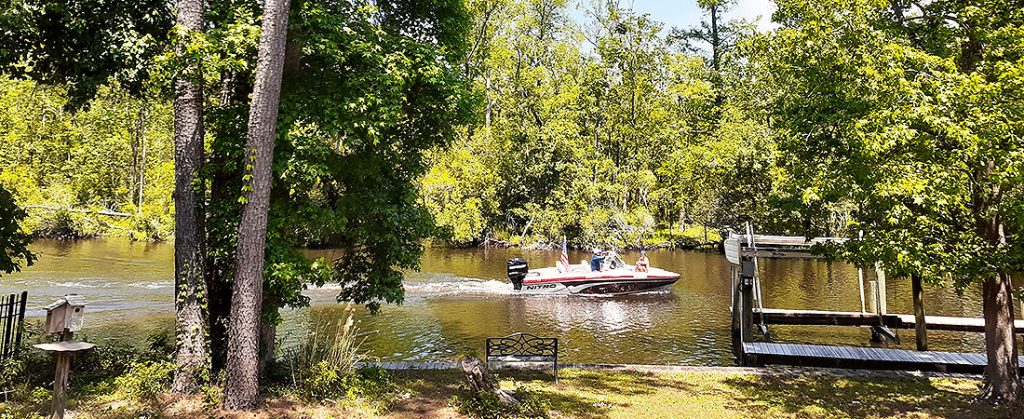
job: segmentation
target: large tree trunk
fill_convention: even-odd
[[[983,283],[983,306],[985,322],[985,339],[988,364],[985,371],[985,385],[981,397],[988,402],[999,404],[1016,401],[1020,392],[1021,383],[1014,328],[1014,314],[1012,296],[1012,282],[1009,274],[1001,273]]]
[[[172,388],[175,392],[186,393],[195,392],[207,375],[209,354],[206,334],[204,265],[203,244],[203,213],[199,210],[200,194],[197,189],[196,180],[203,161],[202,87],[199,83],[201,70],[197,65],[186,70],[186,76],[175,81],[174,118],[175,165],[175,245],[176,361],[177,367]],[[200,0],[178,0],[177,5],[177,24],[191,31],[199,32],[204,30],[204,2]]]
[[[285,51],[289,4],[289,0],[266,0],[265,5],[254,89],[251,103],[246,152],[245,200],[240,220],[236,253],[236,266],[231,304],[232,312],[229,334],[224,407],[228,409],[246,409],[256,406],[258,391],[259,318],[261,311],[265,242],[271,184],[271,172]]]

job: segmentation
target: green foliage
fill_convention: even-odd
[[[456,394],[450,398],[449,403],[457,409],[459,413],[475,418],[488,419],[503,418],[549,418],[549,407],[539,394],[533,392],[524,387],[519,387],[513,392],[514,396],[520,403],[519,405],[511,405],[500,400],[496,394],[489,392],[482,392],[466,397],[461,397]]]
[[[33,236],[70,238],[112,235],[147,240],[170,238],[173,221],[173,153],[170,105],[163,101],[133,99],[118,85],[100,88],[88,109],[73,111],[64,110],[69,100],[63,89],[3,78],[0,82],[0,185],[10,191],[16,202],[29,211],[22,224],[24,231]],[[128,215],[103,215],[102,211],[123,213]]]
[[[430,152],[431,170],[419,181],[422,198],[449,241],[456,245],[473,245],[495,240],[515,245],[558,243],[564,235],[576,246],[635,246],[650,242],[658,230],[696,225],[725,226],[762,213],[763,202],[748,197],[755,192],[771,190],[768,173],[772,165],[769,136],[748,98],[732,94],[720,83],[737,83],[742,73],[739,59],[715,78],[703,60],[676,51],[657,21],[607,2],[597,2],[587,14],[591,21],[582,29],[569,20],[567,2],[549,0],[534,2],[502,1],[470,1],[474,17],[470,51],[463,64],[483,102],[475,122],[459,132],[454,145]],[[727,115],[728,124],[720,123],[719,114]]]
[[[1021,244],[1021,167],[1024,162],[1024,120],[1019,117],[1024,109],[1023,92],[1024,14],[1008,2],[936,2],[920,9],[871,1],[848,2],[841,5],[804,1],[781,1],[776,16],[785,26],[758,41],[763,52],[757,57],[774,85],[786,87],[770,92],[783,162],[789,177],[786,188],[792,200],[802,203],[804,218],[825,221],[809,231],[834,231],[854,238],[863,230],[865,239],[836,250],[856,262],[882,261],[894,275],[919,274],[932,281],[952,284],[961,290],[972,282],[989,279],[997,273],[1017,272],[1023,255]],[[965,21],[955,24],[944,16],[957,16]]]
[[[134,362],[124,375],[119,376],[114,379],[114,384],[117,396],[140,400],[151,399],[167,389],[170,385],[175,366],[171,361],[151,361],[149,362]]]
[[[12,195],[0,183],[0,271],[9,274],[20,269],[23,264],[30,266],[36,257],[28,250],[29,236],[22,231],[20,224],[27,214],[16,204]]]
[[[151,399],[156,394],[165,390],[175,365],[169,361],[173,348],[169,332],[160,332],[150,336],[145,347],[115,342],[104,342],[92,349],[75,355],[73,363],[73,372],[70,377],[71,396],[104,394],[111,397],[130,398],[141,400]],[[40,324],[32,322],[27,323],[22,345],[17,356],[3,360],[0,366],[0,389],[14,389],[12,399],[22,402],[41,405],[49,402],[55,364],[54,358],[51,354],[35,349],[30,345],[53,340],[52,336],[42,335]],[[82,340],[89,340],[87,335]]]
[[[0,4],[0,49],[0,73],[66,87],[68,93],[67,108],[78,108],[91,100],[98,90],[112,79],[116,80],[129,91],[137,95],[143,91],[148,80],[149,60],[164,49],[172,24],[171,3],[158,0],[91,0],[68,2],[60,2],[41,0],[12,0]]]
[[[357,364],[361,355],[359,348],[360,341],[350,307],[346,309],[347,316],[334,322],[315,325],[300,344],[285,351],[284,362],[288,368],[293,387],[303,396],[312,399],[336,398],[341,396],[356,397],[368,383],[363,381],[375,378],[381,378],[381,386],[388,383],[387,376],[376,377],[377,372],[368,368],[365,373],[358,371]]]

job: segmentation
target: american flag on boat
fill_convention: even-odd
[[[566,239],[567,238],[563,237],[562,250],[559,263],[561,264],[562,269],[566,272],[570,271],[570,265],[567,252],[567,246]]]

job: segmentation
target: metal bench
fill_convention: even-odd
[[[553,367],[554,381],[558,383],[558,338],[540,337],[527,333],[515,333],[504,337],[486,339],[486,362],[490,368],[493,361],[504,364],[509,363],[542,363],[551,362]]]

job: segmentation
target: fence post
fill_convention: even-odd
[[[15,314],[14,312],[15,294],[10,294],[8,298],[5,300],[6,312],[4,316],[3,347],[2,352],[0,356],[7,357],[13,353],[11,346],[13,338],[13,330]]]

